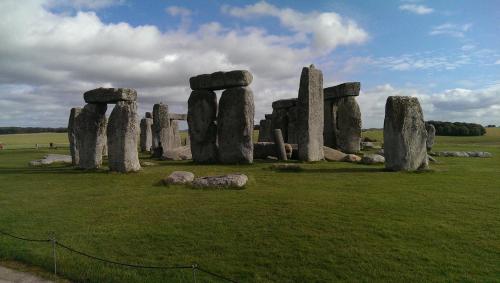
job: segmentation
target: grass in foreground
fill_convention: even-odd
[[[438,137],[436,150],[485,150],[495,155],[489,159],[440,158],[441,163],[432,165],[433,171],[422,173],[392,173],[383,171],[383,167],[340,163],[301,164],[303,170],[299,172],[279,172],[269,169],[270,162],[259,162],[251,166],[204,166],[183,162],[160,161],[158,166],[144,168],[140,173],[124,175],[103,171],[86,172],[60,165],[41,168],[28,168],[27,161],[41,157],[50,150],[0,150],[0,228],[27,237],[45,237],[53,231],[58,240],[75,248],[109,259],[140,264],[164,265],[197,263],[211,270],[242,282],[387,281],[497,281],[500,275],[500,136],[495,129],[483,137]],[[87,260],[59,250],[59,270],[63,276],[76,281],[105,282],[192,282],[191,270],[162,272],[123,269]],[[174,170],[187,170],[199,175],[207,175],[240,172],[247,174],[250,180],[246,190],[195,190],[182,186],[157,186],[158,181]],[[0,258],[20,261],[52,270],[51,246],[20,242],[0,236]],[[198,280],[204,283],[213,279],[200,274]],[[66,153],[64,149],[50,152]]]

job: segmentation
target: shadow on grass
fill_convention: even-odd
[[[0,175],[5,174],[48,174],[82,174],[97,173],[101,174],[110,172],[106,169],[102,168],[100,169],[86,170],[75,168],[69,165],[66,166],[52,166],[32,167],[10,168],[0,168]]]
[[[313,174],[320,173],[387,173],[390,171],[387,171],[383,168],[375,167],[373,168],[363,167],[361,168],[316,168],[304,168],[303,170],[299,171],[285,171],[275,170],[276,172],[281,173],[301,173],[299,174],[308,173],[315,173]]]

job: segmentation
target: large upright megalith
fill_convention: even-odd
[[[153,150],[154,156],[160,158],[165,155],[167,151],[170,147],[171,140],[170,139],[170,121],[169,117],[168,106],[162,103],[154,104],[153,109]]]
[[[272,135],[271,137],[272,129],[272,120],[270,119],[261,119],[259,123],[259,131],[258,142],[271,142],[272,140]]]
[[[384,145],[385,165],[386,169],[393,171],[410,171],[428,168],[428,162],[426,145],[427,139],[427,133],[420,104],[417,98],[405,96],[389,96],[386,102],[384,126]]]
[[[348,82],[336,86],[324,88],[324,144],[329,147],[338,149],[343,152],[348,153],[355,153],[360,150],[361,132],[362,123],[361,122],[361,112],[355,97],[359,95],[360,89],[360,82]]]
[[[324,159],[323,144],[324,111],[323,80],[323,76],[321,70],[315,68],[313,64],[308,67],[304,67],[301,74],[300,83],[297,106],[297,125],[298,155],[300,161],[318,161]]]
[[[253,134],[254,111],[254,100],[252,90],[248,87],[235,87],[226,89],[222,94],[219,103],[219,112],[217,120],[217,127],[219,151],[219,161],[226,164],[243,163],[245,164],[253,162],[253,142],[252,138]]]
[[[109,118],[107,130],[108,142],[108,161],[110,171],[125,172],[130,172],[137,171],[141,169],[138,156],[138,142],[139,124],[137,112],[137,105],[135,101],[119,101],[116,104]]]
[[[187,119],[189,130],[190,145],[192,154],[193,161],[197,163],[213,163],[217,162],[217,127],[216,123],[217,115],[217,97],[215,92],[208,90],[193,90],[188,100],[188,112]]]
[[[77,132],[78,128],[76,125],[76,120],[79,114],[81,113],[82,109],[80,108],[72,108],[70,112],[70,114],[68,124],[68,136],[70,147],[70,152],[72,160],[72,165],[77,166],[79,163],[79,154],[78,149]]]
[[[86,104],[83,108],[78,116],[77,115],[75,120],[76,134],[76,143],[78,146],[78,156],[79,161],[78,166],[83,169],[95,169],[101,167],[102,163],[102,154],[105,142],[106,142],[106,116],[107,104]]]
[[[140,126],[140,147],[142,152],[150,152],[152,149],[152,140],[153,136],[152,131],[153,119],[151,118],[146,118],[148,117],[141,119]]]

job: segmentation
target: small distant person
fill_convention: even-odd
[[[51,142],[50,141],[49,145],[52,150],[54,148],[54,144]]]
[[[0,150],[3,150],[4,147],[2,143],[0,143]]]

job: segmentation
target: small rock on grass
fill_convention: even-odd
[[[364,155],[360,162],[363,164],[369,164],[367,165],[376,164],[383,164],[385,161],[385,157],[377,154],[367,154],[365,155]]]
[[[344,162],[348,162],[353,163],[361,161],[361,157],[358,156],[354,154],[347,154],[343,160]]]

